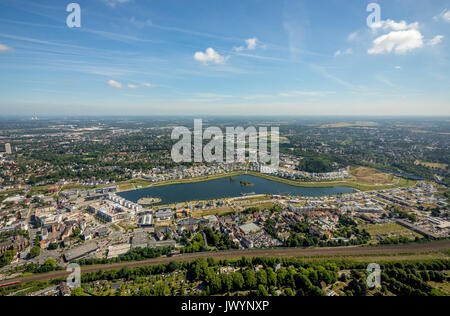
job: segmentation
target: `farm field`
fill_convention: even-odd
[[[421,165],[429,168],[438,169],[446,170],[448,166],[447,164],[439,163],[435,163],[425,162],[417,160],[415,163],[415,165]]]

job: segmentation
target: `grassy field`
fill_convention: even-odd
[[[265,195],[267,196],[260,196],[250,197],[243,199],[238,200],[241,202],[259,202],[269,200],[271,199],[271,196],[269,195]]]
[[[193,217],[195,218],[199,218],[205,216],[215,215],[222,216],[234,212],[234,209],[231,207],[221,207],[223,208],[219,208],[207,210],[201,210],[192,212]]]
[[[199,218],[200,217],[212,215],[222,216],[228,214],[236,212],[241,212],[247,209],[247,208],[254,207],[261,209],[259,210],[269,209],[273,207],[275,203],[264,200],[254,200],[249,204],[245,204],[241,206],[237,205],[237,207],[235,208],[229,206],[227,207],[223,207],[211,209],[201,210],[196,211],[192,212],[193,217]]]
[[[119,191],[124,191],[135,190],[138,185],[142,188],[164,186],[169,185],[189,183],[194,183],[207,181],[235,176],[243,174],[243,172],[233,172],[229,173],[211,176],[196,177],[196,178],[177,180],[172,180],[155,183],[142,179],[135,179],[128,181],[123,182],[119,184]]]
[[[270,202],[265,202],[267,203],[261,202],[263,203],[260,203],[256,205],[252,205],[249,207],[256,207],[260,209],[261,210],[273,208],[275,205],[274,203]]]
[[[133,179],[133,180],[122,182],[119,185],[119,191],[124,191],[135,190],[139,188],[144,188],[148,187],[152,185],[152,183],[153,182],[142,179]]]
[[[395,223],[387,223],[385,224],[373,224],[366,225],[366,224],[358,226],[360,229],[364,229],[372,236],[372,240],[368,244],[377,244],[379,238],[384,239],[388,237],[392,238],[393,237],[405,237],[413,241],[416,237],[423,238],[423,236],[404,227]]]
[[[395,223],[389,223],[387,224],[382,224],[368,225],[364,227],[363,228],[372,235],[387,234],[394,232],[400,232],[406,230],[407,232],[406,228]]]
[[[409,261],[445,259],[449,259],[449,256],[441,252],[429,252],[425,253],[408,253],[390,254],[368,255],[355,255],[333,256],[306,256],[302,257],[302,260],[310,262],[319,261],[331,261],[335,260],[337,261],[344,260],[342,261],[363,262],[375,262],[379,264],[382,264],[386,262],[401,262],[403,263]]]
[[[448,282],[441,283],[433,282],[428,282],[428,284],[432,286],[432,287],[440,290],[445,293],[446,293],[446,295],[450,296],[450,283]]]
[[[378,171],[372,168],[362,167],[357,167],[355,166],[350,168],[350,173],[354,179],[359,182],[366,183],[373,185],[388,185],[393,184],[396,179],[394,175],[385,173],[378,172]]]
[[[290,180],[268,175],[257,173],[252,172],[248,172],[248,174],[270,180],[288,184],[296,186],[305,187],[327,187],[344,186],[351,187],[358,190],[363,191],[368,191],[388,189],[399,187],[405,187],[414,185],[416,182],[410,180],[399,178],[393,176],[378,172],[374,169],[370,169],[371,171],[371,176],[366,172],[362,178],[357,175],[352,174],[352,178],[345,180],[341,181],[321,182],[305,182]],[[371,183],[363,181],[370,177],[373,179],[378,179],[382,177],[388,179],[382,183]],[[358,168],[364,168],[363,166]],[[389,183],[389,178],[391,180]]]
[[[433,163],[428,162],[424,162],[417,160],[415,163],[415,165],[421,165],[429,168],[438,169],[446,170],[448,166],[447,164]]]

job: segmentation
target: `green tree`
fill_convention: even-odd
[[[235,290],[240,290],[244,287],[245,283],[243,275],[239,272],[237,272],[233,274],[233,286]]]
[[[265,270],[260,270],[256,272],[257,283],[262,285],[265,286],[267,285],[267,274]]]
[[[245,285],[248,289],[252,289],[256,288],[257,283],[257,279],[255,274],[253,270],[247,269],[249,270],[244,271],[243,276],[245,280]]]
[[[277,284],[277,276],[275,272],[272,269],[268,268],[266,269],[267,277],[267,282],[269,286],[276,286]]]
[[[313,173],[324,173],[333,171],[332,164],[332,162],[326,159],[318,157],[313,157],[309,158],[306,158],[301,161],[299,167],[302,170]]]
[[[46,260],[44,264],[46,266],[51,267],[55,267],[56,265],[56,260],[54,258],[50,258]]]
[[[222,274],[221,277],[222,286],[222,290],[228,292],[232,290],[233,288],[233,279],[231,275],[226,274]]]
[[[295,292],[290,288],[286,288],[283,293],[283,296],[294,296],[295,294]]]
[[[256,295],[260,297],[265,297],[269,296],[269,294],[266,287],[264,285],[260,284],[258,286],[258,290],[256,291]]]
[[[72,296],[86,296],[86,295],[81,287],[77,288],[76,288],[72,290],[71,295]]]
[[[6,250],[0,258],[0,267],[3,267],[9,264],[13,260],[16,255],[16,252],[13,250],[8,250],[7,252]]]
[[[50,243],[47,249],[51,251],[51,250],[55,250],[60,246],[56,243]]]
[[[37,257],[40,255],[40,247],[36,246],[35,246],[31,248],[29,255],[30,259]]]

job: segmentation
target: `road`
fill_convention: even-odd
[[[326,256],[324,257],[351,255],[349,256],[368,255],[389,255],[405,253],[416,253],[441,251],[450,249],[450,240],[427,243],[390,246],[368,247],[348,247],[326,248],[314,248],[304,249],[300,248],[280,249],[269,249],[247,250],[199,253],[189,254],[172,257],[166,257],[134,262],[126,262],[115,264],[106,265],[88,266],[81,269],[83,273],[99,271],[116,270],[126,267],[132,268],[153,265],[169,263],[173,261],[184,262],[192,261],[201,258],[230,259],[236,259],[244,256],[249,258],[256,257],[278,257],[276,258]],[[68,275],[68,271],[57,271],[49,273],[10,280],[0,281],[0,286],[13,282],[21,282],[40,281],[54,279],[64,277]]]

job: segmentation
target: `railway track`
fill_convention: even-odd
[[[165,257],[141,261],[127,262],[105,265],[88,266],[80,268],[82,273],[86,273],[100,271],[117,270],[126,267],[132,268],[153,265],[169,263],[173,261],[182,262],[187,262],[202,258],[229,259],[235,259],[243,257],[253,258],[256,257],[276,257],[280,258],[297,257],[321,257],[371,255],[391,255],[405,253],[420,253],[441,251],[450,249],[450,240],[446,240],[427,243],[390,246],[366,247],[346,247],[324,248],[290,248],[268,249],[209,252],[188,254],[170,257]],[[49,273],[8,280],[0,281],[0,288],[12,283],[16,284],[25,283],[33,281],[41,281],[55,279],[65,277],[70,273],[66,271],[57,271]]]

